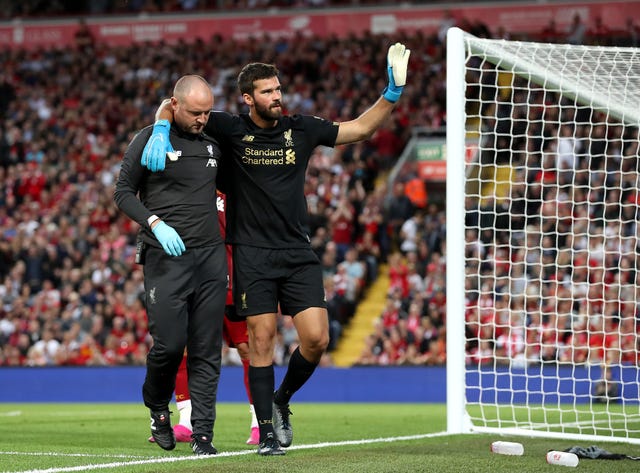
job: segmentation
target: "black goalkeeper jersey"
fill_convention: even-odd
[[[319,145],[333,147],[337,138],[338,124],[318,117],[299,115],[281,117],[275,127],[267,129],[260,128],[250,119],[248,114],[232,115],[226,112],[212,112],[205,129],[206,133],[216,138],[222,147],[224,156],[217,185],[228,196],[227,219],[227,242],[266,248],[304,248],[310,245],[307,206],[304,189],[307,165],[314,149]]]

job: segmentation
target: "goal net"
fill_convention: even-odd
[[[638,324],[640,317],[640,185],[640,49],[480,39],[453,27],[448,34],[447,53],[447,398],[448,430],[453,433],[477,432],[575,439],[640,443]],[[471,137],[477,145],[476,153],[466,153],[465,142]]]

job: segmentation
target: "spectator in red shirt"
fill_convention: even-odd
[[[345,194],[339,200],[336,208],[330,218],[330,222],[332,230],[332,241],[336,244],[337,252],[336,259],[338,263],[342,262],[346,252],[352,244],[354,231],[354,209]]]
[[[398,290],[402,298],[406,298],[409,294],[408,269],[403,259],[402,255],[398,252],[395,252],[388,257],[390,284],[390,291]]]

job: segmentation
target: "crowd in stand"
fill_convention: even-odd
[[[274,62],[280,69],[288,111],[313,114],[340,121],[353,118],[377,100],[386,82],[386,51],[390,43],[402,40],[412,51],[410,82],[390,121],[368,142],[332,149],[318,148],[309,164],[306,194],[309,202],[312,243],[323,264],[332,330],[332,349],[368,283],[391,248],[386,223],[396,218],[388,210],[384,181],[375,185],[400,154],[413,126],[424,126],[435,119],[417,106],[427,90],[428,101],[441,102],[444,79],[442,48],[430,39],[420,36],[368,36],[361,38],[300,38],[288,42],[262,37],[241,44],[216,37],[193,44],[139,44],[128,47],[108,47],[83,38],[77,48],[34,51],[3,50],[0,55],[3,67],[0,73],[0,322],[0,365],[25,365],[142,364],[150,342],[145,314],[141,268],[132,262],[137,225],[117,212],[111,199],[123,152],[136,131],[150,123],[162,98],[171,96],[171,86],[180,75],[193,71],[206,77],[214,87],[216,108],[236,112],[243,110],[234,80],[241,66],[250,61]],[[295,341],[284,320],[278,359],[284,362]]]
[[[514,363],[523,366],[529,363],[581,363],[615,365],[625,364],[638,365],[638,326],[640,310],[637,287],[639,279],[638,196],[640,154],[638,126],[625,125],[604,113],[572,105],[553,94],[546,97],[547,109],[530,110],[529,122],[503,158],[495,156],[489,160],[510,164],[514,170],[512,191],[504,198],[488,198],[467,202],[466,247],[468,304],[466,313],[469,363]],[[531,104],[544,102],[539,90],[530,93]],[[536,114],[552,125],[541,126]]]
[[[367,142],[332,149],[318,148],[309,165],[306,193],[309,207],[312,245],[322,262],[331,324],[331,351],[369,283],[377,277],[381,263],[388,263],[391,284],[385,306],[358,364],[441,364],[445,363],[445,211],[434,204],[411,201],[404,185],[418,177],[407,174],[389,190],[382,177],[393,165],[415,127],[444,126],[445,86],[443,38],[418,33],[340,38],[297,37],[290,42],[261,36],[241,43],[214,37],[191,44],[138,44],[127,47],[108,47],[83,36],[75,49],[0,52],[0,244],[0,366],[143,364],[149,345],[141,268],[132,262],[137,225],[117,212],[111,198],[124,149],[137,130],[151,123],[160,100],[171,95],[171,86],[182,73],[199,73],[214,85],[215,108],[236,112],[244,111],[234,81],[240,67],[250,61],[274,62],[280,69],[287,109],[341,121],[355,117],[378,98],[386,82],[386,49],[391,42],[402,41],[412,51],[408,83],[391,119]],[[284,363],[297,342],[288,317],[282,319],[276,362]],[[224,353],[228,362],[234,362],[232,353]]]
[[[0,0],[0,18],[31,18],[75,15],[79,16],[90,15],[135,14],[143,13],[148,14],[180,12],[238,12],[250,10],[271,9],[297,9],[331,7],[331,8],[386,5],[393,6],[398,4],[391,0],[384,1],[376,0],[126,0],[86,0],[82,1],[42,0],[22,0],[18,2],[13,0]],[[420,0],[404,0],[404,4],[420,3]],[[447,0],[437,0],[431,3],[445,2]]]
[[[466,199],[466,342],[467,363],[523,366],[533,363],[580,363],[612,365],[627,364],[638,365],[640,307],[637,288],[640,277],[638,229],[638,172],[640,168],[640,138],[638,126],[623,126],[618,120],[584,106],[573,106],[557,94],[530,89],[522,79],[515,81],[511,95],[496,108],[483,109],[485,137],[477,160],[490,168],[496,164],[511,167],[513,184],[503,196],[477,194]],[[387,301],[357,363],[363,365],[442,365],[446,362],[445,231],[445,212],[431,205],[425,209],[409,210],[397,224],[397,251],[388,255],[390,286]],[[570,31],[546,39],[564,43],[575,41],[575,35],[594,44],[636,45],[637,37],[630,32],[613,37],[596,33],[603,28],[599,19],[591,29],[576,24]],[[477,95],[496,97],[495,74],[478,85]],[[401,183],[397,184],[395,208],[411,207]]]

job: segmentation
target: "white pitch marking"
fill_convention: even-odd
[[[72,453],[46,452],[30,452],[8,451],[0,451],[0,455],[33,456],[62,457],[76,457],[99,458],[112,458],[135,459],[144,459],[155,458],[142,455],[96,454]]]
[[[201,456],[193,455],[181,457],[155,457],[147,459],[122,462],[116,462],[101,464],[92,464],[70,467],[50,468],[46,469],[28,470],[10,473],[54,473],[81,472],[93,470],[118,468],[127,466],[162,463],[172,463],[185,461],[204,460],[211,460],[217,457],[229,457],[256,454],[256,449],[231,452],[223,452],[213,456]],[[440,433],[422,434],[407,436],[382,438],[335,442],[326,442],[314,444],[293,446],[286,449],[291,450],[316,449],[340,446],[392,442],[438,437],[449,435],[447,432],[438,432]],[[7,452],[0,452],[1,455]]]

